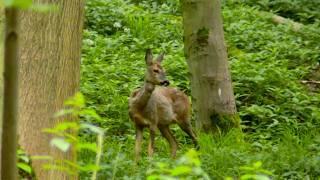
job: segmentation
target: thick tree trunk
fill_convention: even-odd
[[[19,16],[21,23],[20,33],[21,37],[20,72],[19,71],[20,85],[20,100],[19,105],[20,109],[19,116],[19,142],[23,149],[30,155],[51,155],[58,159],[64,158],[72,161],[75,160],[75,153],[61,153],[57,150],[49,146],[50,140],[50,136],[42,132],[43,129],[53,127],[59,120],[53,118],[54,113],[62,108],[64,100],[73,95],[78,90],[80,74],[80,56],[84,6],[84,0],[38,0],[34,3],[46,4],[50,3],[58,6],[58,10],[47,13],[34,12],[30,11],[21,13]],[[44,179],[48,180],[53,179],[76,179],[76,176],[71,178],[65,173],[57,171],[47,171],[42,169],[43,161],[38,160],[34,160],[32,164],[38,179]]]
[[[206,132],[213,132],[226,131],[233,127],[239,127],[239,117],[237,116],[234,96],[228,64],[226,48],[224,44],[224,39],[222,18],[220,0],[181,0],[182,3],[183,13],[185,56],[186,56],[191,75],[191,84],[193,103],[193,107],[196,117],[196,124],[197,128]]]
[[[5,8],[5,45],[4,72],[4,96],[3,100],[4,104],[3,117],[3,126],[1,148],[1,179],[8,180],[16,180],[17,178],[16,156],[17,142],[16,134],[17,130],[17,121],[18,99],[18,38],[17,27],[18,23],[17,18],[17,9],[13,8]]]

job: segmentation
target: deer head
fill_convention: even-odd
[[[164,57],[164,53],[161,53],[154,61],[151,49],[147,49],[145,57],[146,65],[147,65],[147,69],[146,73],[145,78],[146,81],[155,85],[158,85],[167,86],[171,83],[167,80],[166,76],[165,71],[161,64],[161,61],[162,63]]]

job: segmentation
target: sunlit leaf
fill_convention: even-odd
[[[262,162],[260,161],[259,161],[255,163],[254,162],[253,167],[258,168],[260,168],[262,166]]]
[[[171,171],[171,175],[175,176],[184,175],[182,174],[187,174],[191,173],[192,169],[190,166],[187,166],[182,165],[178,166]]]
[[[269,180],[271,179],[267,176],[263,175],[257,175],[253,174],[255,175],[250,174],[246,174],[246,175],[241,176],[240,180]]]
[[[63,109],[54,114],[55,119],[56,118],[67,115],[74,113],[74,110],[72,109]]]
[[[46,13],[52,11],[57,11],[59,9],[58,6],[53,5],[39,4],[33,4],[30,8],[35,11],[43,13]]]
[[[60,131],[64,131],[68,129],[78,129],[79,125],[77,122],[61,122],[63,123],[58,123],[54,128],[55,130]]]
[[[32,169],[28,164],[19,162],[17,164],[18,168],[28,173],[29,174],[33,173],[32,172]]]
[[[84,109],[80,111],[79,114],[82,115],[89,116],[97,119],[101,119],[99,115],[97,114],[95,110],[91,109]]]
[[[84,129],[88,129],[93,132],[97,134],[103,134],[104,132],[102,128],[101,128],[90,124],[85,123],[81,124],[81,128]]]
[[[32,4],[32,0],[3,0],[4,5],[7,7],[15,7],[24,9],[25,8],[29,8]]]
[[[50,145],[56,147],[62,151],[65,152],[67,152],[71,145],[69,142],[65,141],[65,139],[61,138],[55,138],[50,141]]]
[[[31,156],[31,159],[34,160],[53,160],[53,157],[49,156]]]
[[[89,164],[85,166],[82,166],[79,168],[81,171],[88,172],[96,170],[99,170],[101,168],[93,164]]]
[[[74,96],[65,101],[65,105],[68,105],[78,107],[83,107],[85,104],[85,99],[83,95],[79,92],[77,92]]]

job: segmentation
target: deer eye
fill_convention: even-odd
[[[156,72],[154,73],[159,73],[159,70],[156,69],[152,71]]]

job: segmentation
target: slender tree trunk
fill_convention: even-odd
[[[46,4],[50,3],[58,6],[58,10],[47,13],[31,12],[33,11],[24,12],[19,15],[21,23],[21,39],[20,70],[19,74],[21,86],[20,85],[19,139],[19,143],[29,155],[50,155],[57,159],[65,158],[75,162],[75,153],[61,153],[49,145],[50,141],[50,136],[42,132],[43,129],[53,127],[59,120],[53,118],[54,113],[62,108],[64,100],[73,95],[78,90],[80,75],[80,62],[84,4],[84,0],[38,0],[34,3]],[[76,176],[71,177],[61,171],[47,170],[42,169],[43,163],[48,163],[38,160],[34,160],[32,164],[38,179],[48,180],[77,179]]]
[[[1,152],[1,179],[6,180],[16,180],[17,178],[16,156],[17,142],[16,136],[17,128],[18,90],[18,48],[17,17],[17,9],[13,8],[5,8],[5,47],[4,70],[4,97],[3,124]]]
[[[222,18],[220,0],[181,0],[183,13],[184,36],[185,54],[191,75],[191,84],[193,103],[193,107],[196,117],[196,124],[197,128],[206,132],[224,132],[233,127],[239,127],[239,118],[237,115],[230,74],[228,64],[226,48],[224,44],[224,39]]]
[[[2,117],[3,109],[3,75],[4,57],[4,20],[5,22],[4,8],[2,7],[0,7],[0,163],[1,161],[1,157],[2,143],[2,135],[3,121]],[[0,175],[1,173],[1,162],[0,164]]]

